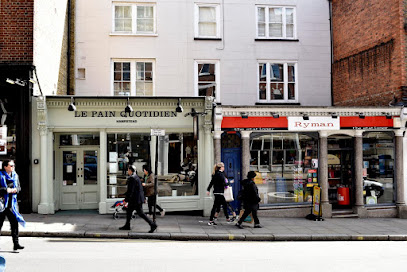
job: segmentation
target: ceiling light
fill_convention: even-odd
[[[176,109],[176,112],[181,113],[183,112],[183,107],[181,105],[181,98],[179,98],[178,101]]]
[[[71,101],[68,107],[68,111],[76,111],[76,109],[75,102],[73,97],[71,97]]]
[[[133,112],[133,108],[131,106],[129,100],[129,96],[127,99],[127,106],[125,107],[125,111],[126,113],[130,113]]]

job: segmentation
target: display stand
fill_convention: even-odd
[[[315,221],[324,221],[324,220],[321,216],[321,208],[320,201],[321,189],[319,186],[315,185],[313,188],[313,203],[310,214],[306,216],[306,220],[307,219]]]

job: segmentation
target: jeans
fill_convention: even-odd
[[[214,220],[214,216],[217,210],[220,210],[220,206],[223,206],[223,209],[226,217],[228,220],[229,216],[227,210],[227,203],[223,195],[218,194],[214,194],[215,198],[214,203],[212,208],[210,217],[210,221],[212,221]]]

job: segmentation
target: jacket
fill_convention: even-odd
[[[145,194],[146,197],[153,196],[154,194],[154,183],[155,185],[154,178],[154,174],[151,173],[151,174],[145,177],[145,184],[144,188]]]
[[[130,204],[140,204],[144,202],[144,193],[142,185],[140,180],[136,173],[133,173],[127,180],[127,192],[125,193],[125,197],[124,201],[128,202]]]
[[[258,189],[254,181],[246,179],[241,182],[242,188],[240,192],[239,193],[238,199],[244,203],[244,205],[254,205],[258,204],[261,200],[258,194]]]
[[[225,187],[227,186],[226,179],[224,173],[220,171],[216,171],[214,175],[212,175],[212,179],[207,189],[208,193],[213,185],[213,193],[216,194],[223,194],[224,192]]]

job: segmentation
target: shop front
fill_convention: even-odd
[[[144,178],[143,166],[157,173],[158,187],[158,203],[168,211],[210,210],[211,200],[206,197],[205,190],[206,182],[197,182],[201,180],[208,180],[213,163],[212,142],[212,102],[203,98],[181,98],[182,112],[177,112],[178,98],[168,97],[134,98],[98,97],[77,97],[73,100],[69,97],[37,97],[33,109],[36,127],[33,131],[33,158],[37,158],[40,163],[33,168],[33,206],[40,214],[51,214],[58,210],[96,209],[101,213],[109,213],[114,211],[112,206],[117,200],[122,200],[126,191],[127,166],[134,165],[140,178]],[[70,103],[75,105],[75,111],[68,110]],[[129,111],[127,105],[134,109]]]
[[[259,107],[228,107],[216,108],[214,137],[216,161],[223,158],[224,142],[231,142],[230,139],[239,135],[241,143],[241,175],[244,179],[248,171],[257,171],[255,181],[259,189],[262,212],[275,216],[303,217],[310,213],[312,203],[314,186],[321,186],[321,201],[324,218],[345,214],[362,217],[403,217],[405,206],[404,197],[403,152],[403,134],[405,128],[401,128],[400,108],[390,108],[360,109],[356,113],[354,108],[307,108],[295,107],[281,108]]]

